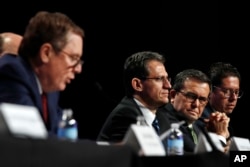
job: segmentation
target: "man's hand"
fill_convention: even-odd
[[[224,113],[216,111],[217,112],[214,112],[210,115],[209,120],[205,121],[207,122],[207,129],[208,131],[216,133],[218,135],[220,135],[226,138],[227,139],[230,135],[228,129],[230,118]]]

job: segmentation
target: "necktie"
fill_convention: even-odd
[[[152,125],[158,135],[159,135],[160,131],[160,129],[159,124],[157,119],[156,117],[152,123]]]
[[[48,111],[47,100],[47,96],[44,92],[42,95],[42,110],[43,114],[42,112],[43,116],[43,117],[45,124],[47,124],[48,118]]]
[[[198,142],[197,136],[193,128],[192,124],[188,126],[189,129],[191,133],[194,143],[197,144]]]

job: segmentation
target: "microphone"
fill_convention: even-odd
[[[200,126],[197,127],[200,129],[201,133],[203,133],[206,139],[212,148],[213,152],[214,151],[220,152],[220,151],[215,145],[208,133],[205,129],[206,128],[204,128]]]

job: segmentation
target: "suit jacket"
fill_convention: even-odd
[[[42,116],[42,101],[35,75],[28,61],[19,56],[8,54],[0,58],[0,103],[3,102],[18,104],[32,106],[36,107],[39,111]],[[58,104],[59,96],[59,92],[47,93],[48,103],[48,108],[49,122],[47,126],[48,131],[50,136],[54,136],[57,132],[57,129],[59,118],[61,115],[61,110]]]
[[[104,125],[98,135],[97,140],[98,141],[118,142],[121,142],[126,134],[131,124],[133,124],[137,122],[137,116],[141,116],[143,115],[139,107],[133,99],[134,98],[124,97],[119,103],[113,110],[108,117],[105,122]]]
[[[166,121],[167,120],[169,121],[164,123],[169,124],[164,126],[168,127],[166,126],[170,127],[172,123],[177,123],[181,121],[186,121],[185,117],[182,114],[182,113],[176,111],[171,103],[169,103],[163,106],[164,107],[159,108],[156,114],[158,119],[159,115],[162,115],[159,117],[166,117]],[[187,123],[184,124],[179,127],[183,134],[184,146],[184,153],[192,153],[194,152],[195,144],[193,140],[192,135],[187,125]],[[193,128],[197,136],[198,136],[200,131],[197,125],[193,124]],[[166,149],[167,147],[167,142],[164,142]]]
[[[134,100],[135,99],[131,98],[125,96],[120,102],[113,110],[108,117],[97,138],[98,141],[118,142],[122,141],[126,134],[131,124],[135,124],[137,121],[137,117],[139,116],[143,116],[142,112],[137,104]],[[160,114],[157,118],[159,123],[160,130],[160,134],[166,131],[170,126],[171,125],[167,123],[168,119]]]
[[[209,106],[209,102],[206,107],[205,107],[203,112],[201,116],[196,122],[197,125],[201,127],[205,127],[206,126],[203,120],[209,118],[210,114],[213,112],[214,112],[210,105]]]

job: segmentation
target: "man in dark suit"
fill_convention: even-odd
[[[193,153],[197,142],[197,138],[199,134],[200,130],[194,122],[199,119],[208,101],[208,97],[210,92],[210,88],[211,84],[209,79],[206,74],[198,70],[192,69],[187,69],[177,74],[174,81],[173,88],[170,92],[171,103],[169,103],[162,107],[158,109],[157,114],[157,118],[161,114],[160,116],[164,115],[170,121],[167,123],[177,123],[182,121],[186,122],[180,126],[180,130],[183,132],[184,146],[184,153]],[[214,127],[215,131],[219,135],[224,135],[225,130],[228,124],[229,120],[226,116],[217,112],[211,118],[211,122],[214,121],[218,122],[217,127]],[[167,144],[166,142],[163,143]],[[222,129],[219,128],[222,127]]]
[[[57,132],[58,120],[61,113],[60,107],[58,105],[59,91],[63,91],[71,80],[75,78],[75,74],[80,73],[82,69],[81,65],[82,63],[81,59],[83,46],[84,31],[65,15],[61,13],[52,13],[41,11],[31,18],[25,32],[18,51],[18,56],[11,54],[6,54],[0,59],[0,102],[12,103],[33,106],[37,107],[42,117],[50,135],[55,135]],[[42,93],[47,97],[47,102],[46,106],[42,106]],[[47,112],[47,114],[43,113],[45,107]]]
[[[240,99],[242,97],[243,93],[240,88],[241,78],[241,76],[239,72],[236,67],[235,67],[229,63],[223,62],[216,62],[212,64],[211,65],[208,72],[208,76],[210,77],[212,85],[212,90],[209,97],[209,101],[207,105],[204,110],[202,115],[197,122],[198,126],[205,127],[211,114],[217,111],[225,114],[230,117],[236,106],[239,98]],[[229,141],[230,137],[234,136],[234,134],[233,129],[231,125],[231,120],[230,123],[228,127],[229,133],[230,133],[227,139]]]
[[[97,139],[99,141],[118,142],[122,141],[131,124],[136,124],[138,116],[143,116],[147,125],[151,126],[154,121],[157,108],[169,102],[169,91],[171,87],[170,79],[164,65],[165,61],[164,57],[158,53],[149,51],[142,51],[134,54],[127,58],[124,65],[124,83],[126,91],[126,95],[114,109],[110,114],[106,120],[103,127],[100,132]],[[167,129],[163,127],[160,127],[160,134],[162,129]]]

